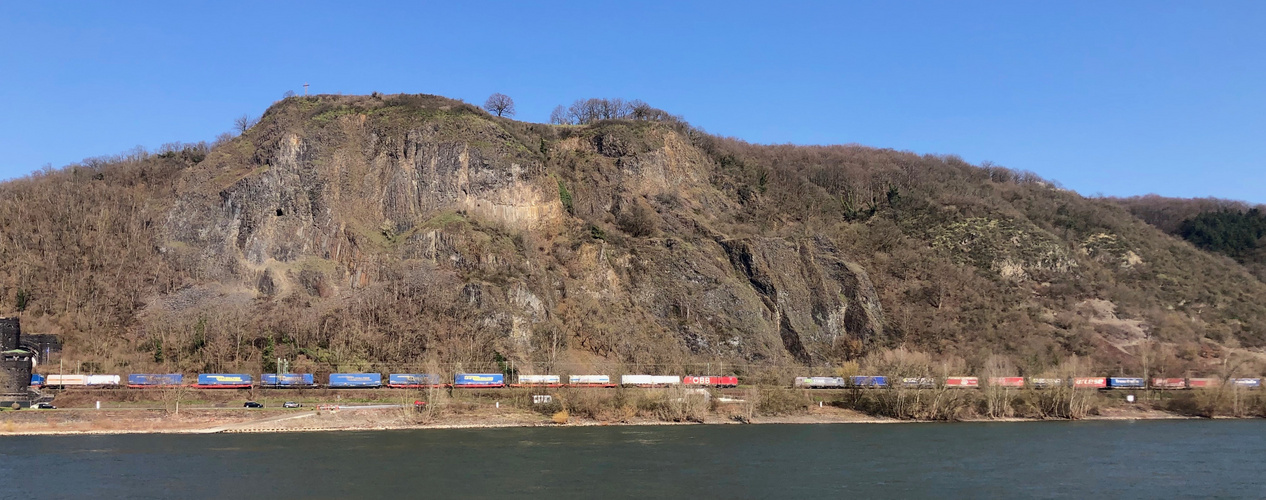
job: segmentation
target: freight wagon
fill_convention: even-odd
[[[504,375],[498,373],[494,374],[455,374],[453,387],[457,388],[497,388],[505,386]]]
[[[608,388],[617,387],[611,381],[609,375],[570,375],[568,385],[572,387],[595,387]]]
[[[329,382],[328,386],[331,388],[377,388],[382,386],[382,376],[378,373],[333,373],[329,375]]]
[[[1260,388],[1262,385],[1262,379],[1258,378],[1236,378],[1231,381],[1232,385],[1236,387],[1247,388]]]
[[[969,377],[958,376],[954,377],[947,377],[945,380],[945,387],[962,388],[975,388],[979,386],[979,381],[978,377]]]
[[[84,387],[93,386],[97,387],[106,386],[118,386],[121,378],[117,375],[48,375],[45,380],[45,385],[51,387]]]
[[[1023,388],[1025,384],[1023,377],[992,377],[988,379],[989,385],[994,387],[1015,388]]]
[[[803,387],[813,389],[838,388],[842,388],[846,386],[845,378],[839,377],[796,377],[794,383],[795,387]]]
[[[1145,388],[1145,381],[1143,378],[1131,377],[1109,377],[1107,380],[1107,387],[1113,389],[1140,389]]]
[[[646,387],[663,387],[681,385],[681,378],[677,376],[641,375],[621,375],[621,385],[627,386]]]
[[[1220,385],[1220,380],[1213,378],[1188,378],[1188,387],[1193,389],[1212,388]]]
[[[852,387],[865,388],[880,388],[888,386],[887,377],[883,376],[851,376],[849,382]]]
[[[1088,388],[1101,389],[1107,387],[1107,377],[1074,377],[1072,380],[1072,386],[1075,388]]]
[[[272,373],[266,373],[260,375],[260,386],[263,388],[296,388],[311,387],[315,386],[315,380],[313,374],[302,374],[286,373],[282,374]]]
[[[87,385],[86,380],[86,376],[82,375],[49,375],[46,379],[47,385],[51,387],[82,387]]]
[[[201,389],[236,389],[249,388],[252,386],[253,380],[251,376],[246,374],[198,374],[197,382],[193,387]]]
[[[441,388],[446,386],[442,376],[438,374],[389,374],[387,386],[393,388]]]
[[[178,373],[172,374],[129,374],[127,377],[127,386],[130,388],[150,388],[173,387],[179,386],[183,384],[183,375]]]
[[[1065,384],[1065,380],[1060,378],[1030,378],[1029,382],[1032,387],[1036,389],[1043,389],[1059,387],[1063,386]]]
[[[512,384],[512,387],[561,387],[561,377],[556,375],[518,375],[518,384]]]
[[[1151,387],[1154,389],[1166,389],[1170,390],[1183,389],[1187,388],[1186,380],[1182,378],[1153,378],[1151,382]]]
[[[936,379],[929,377],[906,377],[901,379],[900,383],[902,387],[909,388],[913,388],[928,389],[936,387]]]
[[[702,386],[708,386],[721,388],[738,386],[738,378],[733,376],[684,376],[682,380],[683,385]]]

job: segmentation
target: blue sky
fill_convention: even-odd
[[[1266,46],[1266,2],[882,2],[760,3],[726,2],[422,3],[224,2],[0,2],[0,178],[17,177],[48,164],[58,167],[89,157],[177,141],[211,140],[244,113],[257,116],[288,89],[301,93],[307,81],[313,93],[433,93],[480,103],[493,91],[513,96],[522,120],[545,121],[553,106],[588,97],[640,98],[714,133],[761,143],[853,143],[925,153],[950,154],[1036,172],[1087,195],[1215,196],[1266,203]]]

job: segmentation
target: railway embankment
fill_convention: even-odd
[[[365,390],[343,391],[322,389],[269,391],[231,390],[179,394],[110,390],[65,391],[57,396],[58,409],[0,411],[0,435],[52,434],[271,432],[548,426],[721,424],[788,424],[1160,419],[1223,417],[1256,418],[1265,415],[1260,395],[1151,391],[1128,394],[1095,391],[1065,392],[1010,391],[999,394],[973,390],[804,390],[769,387],[743,387],[731,389],[512,389],[477,391],[418,390],[414,391]],[[264,408],[243,408],[247,400],[259,402]],[[302,404],[299,408],[283,408],[285,402]]]

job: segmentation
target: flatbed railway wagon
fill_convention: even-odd
[[[461,373],[454,376],[453,388],[498,388],[505,387],[505,379],[503,374],[497,373],[487,373],[479,374]]]
[[[1019,388],[1023,388],[1025,385],[1025,379],[1022,377],[989,377],[987,380],[989,386],[993,387],[1010,388],[1014,389]]]
[[[1108,382],[1106,377],[1074,377],[1072,380],[1072,386],[1076,389],[1102,389],[1107,387]]]
[[[1146,388],[1145,378],[1137,377],[1108,377],[1106,386],[1110,389],[1142,389]]]
[[[382,386],[382,375],[379,373],[330,373],[328,388],[378,388]]]
[[[111,387],[120,385],[121,377],[117,375],[46,375],[44,386],[50,387],[67,388],[74,387]]]
[[[873,389],[888,387],[888,378],[885,376],[853,376],[848,379],[850,387],[869,389]]]
[[[1231,380],[1231,384],[1235,387],[1256,389],[1262,387],[1262,378],[1237,378]]]
[[[620,384],[624,386],[649,388],[677,386],[681,385],[681,376],[647,375],[622,375]]]
[[[562,387],[561,377],[557,375],[519,375],[516,383],[511,385],[511,387],[532,387],[555,388]]]
[[[979,377],[954,376],[945,378],[945,386],[952,388],[975,388],[979,387]]]
[[[260,375],[260,388],[308,388],[315,387],[315,380],[313,374],[277,373],[266,373]]]
[[[127,377],[127,387],[131,388],[140,389],[175,387],[182,386],[184,379],[183,374],[177,373],[171,373],[169,374],[129,374]]]
[[[389,374],[387,386],[391,388],[444,388],[448,386],[441,375],[437,374],[405,374],[396,373]]]
[[[738,386],[738,378],[734,376],[686,376],[682,378],[682,384],[689,386],[700,386],[722,388],[733,388]]]
[[[200,389],[248,389],[252,387],[253,381],[253,376],[246,374],[198,374],[197,383],[192,387]]]
[[[587,388],[613,388],[617,385],[611,382],[610,376],[606,375],[570,375],[568,381],[568,387]]]
[[[1215,378],[1190,378],[1187,380],[1189,388],[1194,389],[1214,388],[1219,386],[1221,381]]]
[[[900,386],[904,388],[923,389],[931,389],[936,387],[936,379],[929,377],[903,377],[899,382]]]
[[[1030,378],[1028,381],[1029,385],[1035,389],[1050,389],[1064,386],[1066,384],[1066,380],[1062,378]]]
[[[1151,381],[1151,388],[1162,390],[1178,390],[1187,388],[1186,379],[1182,378],[1153,378]]]

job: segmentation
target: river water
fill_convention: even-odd
[[[408,497],[565,498],[1161,498],[1190,497],[1264,498],[1266,489],[1266,420],[1240,421],[1173,421],[919,424],[762,425],[533,428],[260,434],[0,437],[0,498],[48,498]]]

